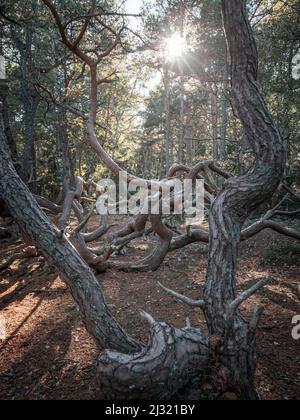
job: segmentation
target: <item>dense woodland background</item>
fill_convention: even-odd
[[[160,178],[166,174],[166,166],[175,163],[195,163],[206,158],[213,158],[222,162],[229,171],[240,174],[248,165],[249,147],[239,121],[233,113],[230,101],[228,74],[228,61],[219,2],[204,2],[200,10],[195,1],[162,1],[144,4],[141,17],[100,16],[100,24],[88,33],[84,47],[99,48],[99,52],[111,43],[115,32],[123,28],[119,46],[107,57],[102,59],[99,69],[102,80],[98,105],[97,134],[110,154],[127,170],[148,178]],[[17,150],[18,161],[37,192],[55,198],[59,192],[64,175],[63,148],[68,143],[73,174],[97,180],[109,174],[85,144],[85,120],[80,116],[88,113],[89,80],[86,67],[62,44],[56,25],[46,8],[39,2],[6,1],[1,10],[10,21],[2,16],[0,52],[6,59],[10,93],[8,101],[10,123]],[[289,163],[286,175],[291,183],[299,181],[299,81],[292,78],[292,62],[299,49],[299,1],[278,1],[249,1],[252,23],[258,43],[260,68],[259,81],[270,109],[283,135],[288,153]],[[60,2],[60,12],[65,22],[71,22],[68,28],[70,34],[77,29],[77,22],[71,19],[86,12],[87,7],[85,1]],[[165,41],[175,32],[183,34],[187,44],[183,57],[169,56],[165,53]],[[102,10],[115,10],[119,13],[126,13],[126,7],[120,2],[101,2]]]

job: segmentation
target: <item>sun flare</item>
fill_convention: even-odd
[[[169,60],[173,60],[177,58],[182,57],[186,49],[186,45],[185,40],[179,33],[174,33],[171,37],[166,40],[166,48],[165,52],[167,57]]]

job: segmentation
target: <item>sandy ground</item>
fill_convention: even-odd
[[[25,261],[17,261],[11,268],[0,275],[0,314],[7,321],[7,339],[0,341],[0,399],[51,399],[101,399],[101,390],[97,385],[95,367],[98,351],[83,325],[76,306],[64,284],[53,270],[45,262],[42,257]],[[255,304],[264,305],[265,311],[258,333],[258,356],[257,387],[263,399],[300,399],[300,342],[292,339],[292,318],[300,313],[299,289],[300,247],[296,242],[264,231],[254,239],[242,245],[238,277],[239,290],[243,290],[251,285],[255,278],[270,274],[275,278],[274,282],[246,303],[242,309],[245,317],[250,317]],[[147,340],[149,327],[139,316],[139,310],[144,309],[157,319],[166,321],[182,328],[188,316],[194,325],[205,327],[201,310],[188,308],[167,295],[156,285],[158,281],[190,297],[199,298],[203,288],[207,261],[207,246],[196,243],[183,250],[171,253],[157,273],[124,273],[111,270],[98,277],[111,310],[126,329],[140,340]],[[154,237],[146,241],[137,240],[127,249],[123,259],[138,259],[153,246]],[[1,260],[22,248],[21,244],[12,246],[0,246]],[[209,399],[214,397],[209,389],[201,392],[201,397]]]

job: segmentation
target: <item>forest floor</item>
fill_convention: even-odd
[[[96,380],[95,363],[98,353],[95,345],[83,326],[76,306],[68,290],[54,271],[40,258],[18,261],[8,270],[0,274],[0,314],[7,321],[7,339],[0,342],[0,399],[59,399],[101,399],[101,393]],[[263,399],[300,399],[300,342],[292,339],[292,318],[300,313],[299,287],[300,283],[300,246],[293,240],[266,231],[241,246],[241,254],[238,276],[239,289],[243,290],[253,284],[255,278],[270,274],[275,281],[248,301],[242,308],[245,317],[250,317],[255,304],[264,305],[265,311],[258,333],[258,358],[257,387]],[[182,328],[188,316],[194,325],[206,329],[201,310],[187,307],[166,295],[157,285],[158,281],[171,288],[197,299],[203,290],[207,260],[207,245],[195,244],[170,254],[161,268],[156,273],[125,273],[112,270],[98,277],[112,312],[127,331],[142,341],[147,341],[149,326],[139,317],[139,310],[144,309],[158,320],[164,320]],[[140,258],[153,245],[155,238],[151,237],[146,240],[133,241],[122,257],[126,261]],[[0,245],[1,261],[22,248],[20,244],[10,246]],[[208,383],[202,391],[194,394],[194,398],[211,399],[216,398]]]

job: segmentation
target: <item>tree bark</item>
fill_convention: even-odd
[[[164,74],[163,78],[164,86],[164,97],[165,119],[165,159],[166,171],[167,173],[171,165],[171,159],[170,152],[172,147],[171,144],[172,141],[171,136],[171,124],[170,101],[170,75],[167,62],[164,65]]]
[[[214,90],[214,87],[212,87],[211,98],[211,117],[212,137],[212,155],[214,160],[218,160],[218,99],[217,94]]]
[[[139,354],[126,356],[108,350],[102,354],[98,362],[99,380],[102,391],[107,399],[126,400],[167,400],[196,376],[202,375],[207,366],[209,357],[207,337],[199,330],[188,325],[185,329],[177,329],[164,323],[158,323],[147,314],[143,313],[144,317],[150,322],[151,326],[149,345]]]
[[[33,22],[30,20],[25,23],[25,44],[15,34],[15,42],[20,54],[21,91],[21,96],[23,104],[24,110],[25,142],[23,152],[22,174],[25,182],[31,181],[36,179],[36,162],[35,139],[35,128],[34,130],[36,112],[38,107],[39,99],[33,88],[34,72],[35,72],[34,65],[34,61],[32,55],[33,29]]]
[[[185,130],[185,104],[184,93],[185,89],[184,86],[185,80],[183,74],[180,78],[180,117],[179,138],[179,147],[178,162],[181,164],[185,163],[184,154],[184,150]]]
[[[8,112],[8,108],[7,97],[9,93],[9,89],[6,81],[2,80],[0,82],[0,101],[2,101],[2,110],[0,110],[3,116],[4,127],[8,145],[10,149],[11,155],[12,158],[15,166],[18,172],[20,171],[20,167],[19,160],[16,143],[15,144],[14,138],[11,131]]]
[[[226,383],[225,388],[233,388],[242,399],[254,399],[258,397],[255,389],[254,380],[256,365],[255,331],[259,313],[256,311],[251,322],[244,321],[237,309],[231,314],[232,304],[236,297],[236,274],[239,243],[241,239],[241,230],[246,220],[253,210],[273,195],[278,186],[284,172],[284,149],[279,132],[276,128],[257,85],[258,58],[256,44],[248,18],[245,0],[222,0],[222,7],[225,30],[231,59],[232,76],[232,88],[235,108],[247,134],[256,157],[254,165],[246,175],[228,180],[222,192],[213,204],[210,216],[210,242],[208,268],[205,289],[205,313],[211,335],[219,337],[220,341],[217,350],[219,361],[219,375]]]
[[[221,96],[221,120],[220,141],[220,157],[222,161],[224,161],[226,157],[226,141],[227,135],[228,115],[227,111],[228,103],[227,97],[228,83],[228,76],[227,63],[225,63],[224,68],[224,77],[223,90]]]

